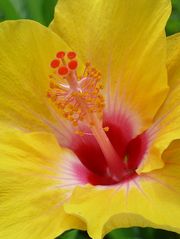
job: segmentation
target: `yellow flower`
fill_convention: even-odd
[[[0,150],[1,154],[0,169],[0,238],[52,239],[66,230],[74,228],[86,230],[93,239],[100,239],[108,232],[118,227],[147,226],[180,232],[180,182],[179,169],[180,141],[178,141],[180,134],[179,120],[180,116],[180,34],[166,38],[164,30],[171,8],[169,0],[140,0],[135,2],[131,0],[113,0],[109,1],[99,0],[60,0],[56,6],[55,17],[48,29],[30,20],[10,21],[0,23],[0,90]]]

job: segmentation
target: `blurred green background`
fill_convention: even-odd
[[[0,21],[3,21],[7,19],[16,19],[25,18],[32,19],[41,23],[44,25],[48,26],[53,17],[54,11],[54,7],[57,1],[58,0],[0,0]],[[148,228],[130,228],[128,229],[117,229],[105,236],[105,239],[180,239],[180,235],[175,233],[156,229]],[[167,24],[166,29],[167,35],[170,35],[180,31],[180,0],[172,0],[173,11],[169,20]],[[58,237],[58,239],[87,239],[89,238],[86,232],[74,230],[71,230]]]
[[[53,17],[54,11],[54,7],[56,4],[57,0],[0,0],[0,21],[2,21],[8,19],[16,19],[25,18],[32,19],[41,23],[44,25],[48,26],[51,21]],[[172,14],[167,24],[166,31],[168,36],[172,34],[180,31],[180,0],[171,0],[172,2],[173,9]]]

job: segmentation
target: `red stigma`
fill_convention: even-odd
[[[71,70],[75,70],[76,69],[78,65],[77,61],[73,60],[69,62],[68,65],[69,69]]]
[[[68,68],[65,66],[63,66],[59,68],[58,71],[59,75],[60,75],[64,76],[68,74]]]
[[[67,57],[70,59],[74,59],[76,57],[76,53],[74,52],[68,52]]]
[[[58,58],[62,58],[60,59],[64,58],[65,54],[65,52],[61,51],[57,53],[56,56]]]
[[[60,61],[56,59],[52,61],[51,64],[52,69],[53,68],[57,68],[59,66],[60,62]]]

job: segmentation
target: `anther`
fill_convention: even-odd
[[[76,130],[74,133],[81,136],[84,136],[84,132],[80,130]]]
[[[86,67],[89,67],[90,66],[90,62],[86,62]]]
[[[52,89],[56,87],[56,85],[54,81],[52,79],[49,84],[50,88]]]
[[[51,94],[50,91],[47,91],[47,97],[50,98],[51,98]]]
[[[108,128],[107,126],[103,128],[105,132],[108,132],[109,130],[109,126]]]

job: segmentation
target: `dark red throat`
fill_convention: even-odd
[[[107,164],[104,156],[96,140],[93,135],[87,135],[81,136],[75,135],[70,146],[81,162],[87,169],[86,175],[88,183],[95,185],[111,185],[123,182],[129,181],[137,176],[136,170],[140,164],[145,154],[147,149],[148,141],[147,136],[145,132],[135,137],[133,135],[133,129],[132,124],[125,118],[117,121],[117,117],[110,117],[106,116],[104,120],[104,126],[109,126],[109,131],[106,133],[111,143],[118,154],[120,159],[124,165],[124,169],[122,177],[119,181],[115,180],[109,175],[108,170]]]

